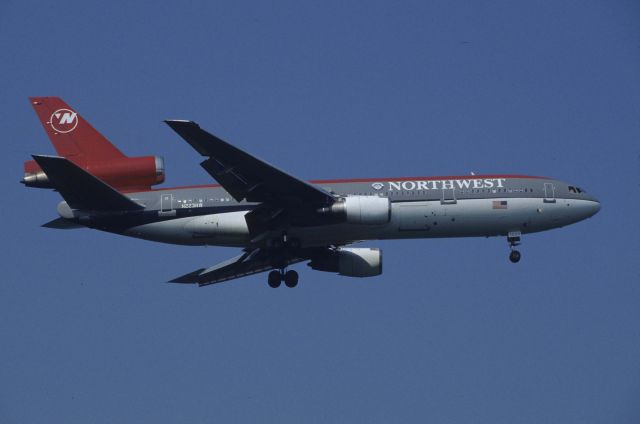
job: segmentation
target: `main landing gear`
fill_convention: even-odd
[[[286,231],[283,231],[281,237],[272,239],[268,241],[268,248],[272,250],[273,260],[272,265],[275,269],[268,274],[268,283],[271,288],[278,288],[283,281],[287,287],[292,288],[297,286],[299,280],[299,276],[297,272],[293,270],[286,271],[287,259],[288,255],[295,256],[301,245],[300,241],[295,238],[289,238]]]
[[[513,263],[519,262],[521,258],[521,253],[514,248],[519,245],[521,241],[521,232],[509,232],[507,238],[511,251],[509,256],[509,260]]]
[[[282,268],[281,270],[275,270],[271,271],[268,275],[268,282],[269,286],[273,288],[278,288],[283,281],[287,287],[292,288],[297,286],[299,278],[298,272],[291,270],[285,272]]]

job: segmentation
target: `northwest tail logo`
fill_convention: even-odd
[[[72,131],[77,127],[78,123],[78,118],[77,113],[69,109],[57,109],[51,116],[49,122],[53,130],[59,133],[68,133]]]

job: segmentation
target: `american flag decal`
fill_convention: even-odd
[[[507,209],[508,207],[508,202],[506,201],[493,201],[492,204],[492,208],[495,209]]]

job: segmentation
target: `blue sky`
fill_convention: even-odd
[[[32,2],[4,1],[0,7],[3,138],[2,164],[4,277],[0,289],[0,423],[350,422],[633,423],[640,422],[640,282],[638,214],[640,207],[640,7],[637,2],[381,2],[124,2],[105,4],[83,1]],[[34,153],[54,153],[26,97],[60,95],[128,155],[156,154],[166,157],[168,186],[210,182],[195,152],[160,121],[167,118],[186,118],[294,174],[306,179],[481,173],[522,173],[555,177],[580,185],[600,198],[604,207],[596,217],[570,227],[524,237],[521,263],[509,264],[507,242],[499,238],[369,242],[384,249],[384,275],[373,279],[348,279],[299,267],[301,282],[296,290],[268,288],[264,274],[203,289],[161,283],[166,280],[235,255],[234,249],[162,245],[87,230],[57,231],[39,227],[56,216],[57,193],[21,187],[22,162]]]

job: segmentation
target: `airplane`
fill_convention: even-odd
[[[510,249],[509,260],[514,263],[520,262],[521,254],[516,248],[521,243],[522,235],[562,227],[591,217],[600,210],[600,201],[576,185],[545,177],[501,174],[422,177],[375,178],[321,180],[306,182],[252,155],[204,130],[195,122],[184,120],[165,120],[166,124],[195,149],[205,159],[200,164],[218,184],[183,187],[152,187],[165,181],[164,160],[157,156],[127,157],[71,107],[58,97],[31,97],[30,102],[58,155],[33,155],[33,160],[25,162],[22,183],[28,187],[55,189],[64,199],[56,208],[60,217],[42,225],[49,228],[65,229],[85,227],[126,236],[171,244],[219,246],[241,248],[240,255],[221,263],[184,274],[169,282],[204,286],[269,271],[267,280],[270,287],[295,287],[299,280],[298,272],[288,267],[304,261],[311,269],[353,277],[372,277],[382,274],[382,251],[376,248],[352,247],[355,243],[371,240],[459,237],[506,237]]]

